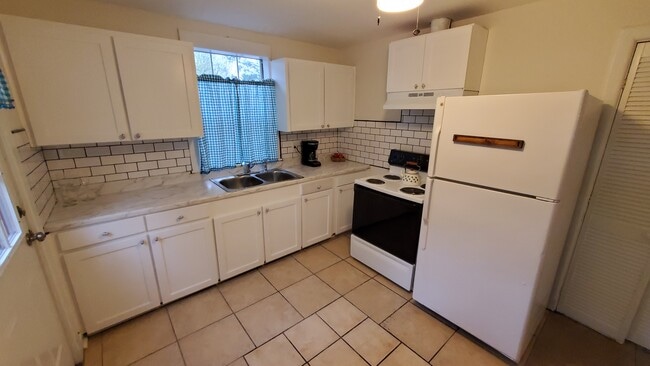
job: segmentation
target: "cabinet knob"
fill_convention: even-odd
[[[176,219],[177,222],[179,222],[185,218],[184,215],[179,215]]]
[[[321,128],[324,128],[325,126],[326,125],[321,125]]]
[[[422,89],[426,88],[425,87],[425,84],[424,83],[421,85]]]
[[[317,185],[317,190],[320,190],[321,188],[320,184],[318,187]]]
[[[140,139],[141,138],[141,134],[139,133],[137,133],[134,135],[135,139]]]
[[[330,126],[330,124],[327,124],[328,129]]]
[[[343,189],[339,189],[339,192],[342,193],[343,191]]]
[[[269,208],[266,208],[265,211],[265,213],[269,213],[270,209],[269,211]]]
[[[141,245],[145,245],[146,241],[145,243],[145,240],[141,240],[139,244]]]
[[[258,210],[257,213],[258,216],[261,215],[261,210]]]
[[[308,199],[306,198],[305,197],[304,202],[308,202]]]
[[[418,89],[418,84],[414,84],[414,88],[417,89]]]
[[[103,237],[108,237],[112,236],[112,233],[110,232],[104,232],[100,235]]]
[[[159,237],[155,237],[154,241],[157,242],[161,241],[160,240],[160,238]]]
[[[117,137],[121,140],[124,140],[126,138],[125,134],[121,134]]]

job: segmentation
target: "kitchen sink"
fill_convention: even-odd
[[[255,178],[256,177],[263,180],[263,181],[271,183],[303,178],[303,177],[294,173],[285,170],[275,169],[264,172],[255,174]]]
[[[303,178],[303,177],[289,171],[278,169],[274,169],[263,172],[251,174],[233,176],[211,179],[211,181],[221,188],[228,192],[237,191],[243,189],[261,185],[268,184]]]

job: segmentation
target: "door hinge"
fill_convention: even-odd
[[[30,230],[28,230],[26,234],[26,238],[27,244],[31,246],[35,241],[39,241],[40,242],[44,241],[49,232],[39,232],[35,233]]]
[[[19,218],[22,218],[26,216],[26,212],[22,207],[18,206],[16,206],[17,212],[19,216]]]

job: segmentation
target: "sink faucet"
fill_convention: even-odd
[[[242,163],[243,170],[243,174],[251,174],[251,168],[252,168],[259,163],[247,162],[243,162],[245,163]],[[261,163],[262,165],[263,163],[263,169],[259,171],[262,172],[267,171],[267,162],[266,160]]]

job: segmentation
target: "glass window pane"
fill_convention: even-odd
[[[212,74],[212,63],[210,54],[205,52],[200,52],[196,51],[194,52],[196,67],[197,75]]]
[[[239,57],[239,74],[241,80],[262,80],[261,60],[251,58]]]
[[[237,70],[237,56],[232,56],[217,54],[211,54],[212,58],[213,70],[214,75],[218,75],[224,78],[237,78],[238,75]]]

